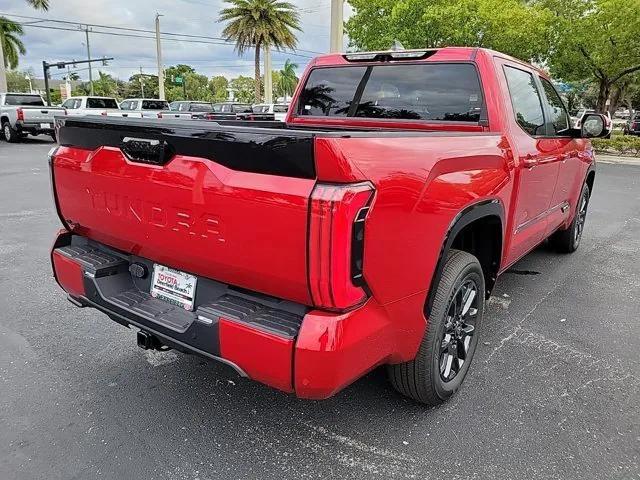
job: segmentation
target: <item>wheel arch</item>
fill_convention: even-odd
[[[483,268],[485,283],[486,296],[489,296],[496,281],[502,258],[505,219],[504,208],[501,202],[497,198],[478,202],[468,206],[457,214],[450,225],[441,248],[437,264],[430,285],[425,307],[425,315],[430,315],[436,291],[439,284],[449,251],[453,249],[459,249],[475,255],[479,260]],[[481,235],[481,240],[477,237]]]
[[[590,197],[593,192],[594,185],[596,172],[595,171],[595,167],[592,165],[588,170],[585,181],[589,188],[589,193]]]

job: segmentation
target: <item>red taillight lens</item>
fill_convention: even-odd
[[[21,108],[19,108],[16,110],[17,114],[17,120],[22,121],[24,121],[24,110]]]
[[[336,310],[349,308],[362,303],[368,296],[363,288],[364,282],[362,276],[364,241],[364,224],[374,190],[369,183],[341,185],[317,184],[311,195],[309,244],[309,280],[313,303],[318,307]]]

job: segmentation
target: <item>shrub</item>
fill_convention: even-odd
[[[624,155],[629,154],[636,156],[640,156],[640,137],[632,136],[613,136],[609,139],[592,139],[592,145],[596,151],[607,153],[616,153]]]

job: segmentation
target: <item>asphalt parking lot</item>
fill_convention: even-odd
[[[542,246],[500,278],[488,310],[473,366],[460,393],[441,408],[426,409],[396,394],[387,383],[382,371],[375,371],[330,400],[318,402],[303,401],[236,376],[228,367],[183,354],[145,352],[136,347],[134,334],[93,309],[78,309],[69,304],[51,276],[48,253],[58,223],[50,199],[46,154],[52,143],[38,139],[15,145],[0,144],[0,479],[294,479],[303,478],[536,479],[640,479],[640,166],[600,164],[583,242],[577,253],[563,257]]]

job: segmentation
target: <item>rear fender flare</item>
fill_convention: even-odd
[[[482,218],[492,216],[496,216],[500,218],[502,227],[502,248],[504,248],[504,231],[505,219],[504,208],[499,199],[490,199],[478,202],[468,206],[458,213],[453,220],[445,236],[430,285],[425,305],[425,315],[428,319],[432,308],[436,290],[439,284],[449,251],[457,235],[467,226],[473,222]]]

